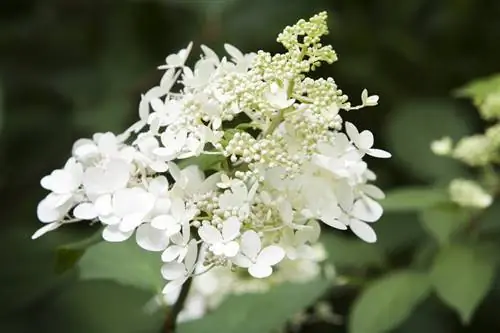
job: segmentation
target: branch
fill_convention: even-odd
[[[187,298],[192,282],[193,277],[189,277],[186,281],[182,286],[180,293],[178,298],[167,314],[161,333],[172,333],[176,332],[177,321],[177,317],[184,307],[184,304]]]

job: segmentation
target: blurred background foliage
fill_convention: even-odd
[[[161,73],[155,69],[170,54],[192,41],[209,45],[221,53],[224,42],[232,43],[244,51],[263,49],[274,53],[281,50],[275,39],[283,27],[324,9],[329,12],[331,32],[324,44],[331,43],[339,54],[340,62],[319,68],[321,76],[332,76],[356,102],[362,87],[382,97],[378,108],[348,114],[347,118],[375,132],[378,147],[388,149],[395,157],[389,161],[370,161],[379,178],[378,184],[385,189],[399,188],[396,198],[385,202],[388,212],[376,226],[380,239],[376,245],[366,245],[339,231],[325,235],[332,262],[347,283],[330,289],[320,283],[274,291],[268,298],[233,299],[200,326],[184,325],[180,332],[225,332],[262,333],[280,327],[292,312],[301,310],[289,305],[297,300],[313,303],[319,296],[331,304],[340,319],[334,323],[312,323],[304,325],[299,332],[408,333],[499,332],[500,280],[495,275],[495,266],[476,258],[499,258],[500,215],[498,204],[486,211],[478,236],[487,239],[475,253],[463,242],[446,245],[461,215],[444,213],[433,206],[443,195],[427,186],[446,184],[451,178],[472,172],[455,162],[432,155],[429,142],[446,134],[456,138],[475,132],[483,125],[470,101],[456,99],[451,92],[471,80],[500,71],[500,2],[492,0],[407,0],[403,1],[379,0],[126,0],[118,1],[82,0],[3,0],[0,5],[0,171],[1,210],[0,255],[3,265],[0,275],[0,332],[83,332],[124,333],[157,332],[162,314],[150,315],[141,310],[153,294],[133,278],[120,284],[95,277],[78,282],[76,269],[57,274],[54,269],[55,248],[90,235],[89,227],[66,229],[32,242],[29,237],[37,227],[36,204],[44,195],[38,180],[65,161],[74,140],[97,131],[121,131],[135,120],[140,94],[157,83]],[[111,270],[120,261],[129,268],[118,273],[142,276],[146,273],[133,262],[133,255],[107,258]],[[445,287],[433,292],[426,275],[420,272],[431,270],[432,280]],[[285,310],[278,304],[288,304]]]

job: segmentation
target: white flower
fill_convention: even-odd
[[[177,259],[178,262],[182,262],[187,252],[188,246],[190,239],[190,228],[189,223],[184,223],[182,226],[182,232],[179,232],[171,236],[170,239],[172,244],[166,248],[162,254],[161,258],[163,262],[171,262]]]
[[[164,65],[159,66],[158,69],[167,69],[179,67],[182,67],[187,59],[191,50],[193,44],[191,41],[186,48],[180,50],[178,53],[167,56],[165,60],[166,64]]]
[[[236,70],[239,72],[244,72],[250,67],[252,62],[255,57],[255,53],[244,54],[238,49],[234,46],[230,44],[226,43],[224,47],[227,53],[231,56],[231,60],[236,64]]]
[[[362,196],[361,198],[357,199],[349,209],[339,217],[336,219],[340,222],[346,225],[361,239],[369,243],[373,243],[377,241],[377,236],[372,228],[368,223],[376,222],[381,216],[383,212],[382,206],[374,200],[366,196]]]
[[[320,234],[320,225],[312,219],[305,227],[295,231],[290,228],[285,228],[283,231],[281,245],[285,251],[288,258],[292,260],[295,260],[299,258],[306,259],[310,259],[315,257],[315,252],[309,244],[313,244],[318,241]]]
[[[195,240],[191,240],[191,241],[188,245],[187,252],[183,262],[169,262],[164,264],[161,269],[162,276],[167,280],[170,280],[163,289],[163,293],[168,293],[174,290],[180,286],[192,275],[195,268],[198,255],[198,248]]]
[[[350,122],[346,122],[345,125],[347,133],[349,137],[360,151],[374,157],[383,158],[387,158],[391,157],[391,154],[383,150],[372,148],[374,141],[373,134],[369,130],[365,130],[360,133],[354,125]]]
[[[239,208],[239,214],[240,218],[245,218],[249,213],[250,209],[250,205],[254,197],[258,187],[258,183],[256,181],[248,191],[246,184],[242,183],[236,183],[231,186],[231,191],[227,190],[219,197],[219,205],[221,209],[225,210],[229,210],[235,208]]]
[[[368,96],[368,92],[365,88],[362,92],[361,97],[362,101],[362,105],[367,106],[374,106],[378,104],[379,97],[378,95],[374,95]]]
[[[108,162],[102,167],[90,167],[86,169],[83,178],[83,185],[87,194],[91,199],[100,195],[112,193],[118,190],[125,188],[130,178],[131,165],[124,160],[114,159]]]
[[[452,149],[452,139],[449,137],[444,137],[439,140],[433,141],[431,144],[431,149],[434,154],[439,155],[447,155],[451,153]]]
[[[194,208],[187,209],[185,203],[182,199],[178,198],[173,198],[169,213],[162,214],[155,217],[151,220],[151,225],[155,228],[159,230],[163,230],[169,237],[181,231],[181,227],[184,223],[188,223],[194,216],[196,212]]]
[[[74,158],[70,158],[63,169],[55,170],[49,175],[42,178],[41,183],[42,187],[52,191],[40,202],[37,208],[37,216],[40,221],[45,223],[57,221],[63,219],[75,202],[79,201],[80,197],[77,193],[82,181],[83,170],[81,164],[77,162]]]
[[[215,254],[213,255],[219,256],[223,255],[227,257],[233,257],[239,252],[239,246],[238,242],[234,241],[240,232],[241,223],[236,217],[231,217],[222,223],[222,233],[218,229],[211,225],[202,225],[198,230],[199,235],[202,240],[209,245],[209,250]]]
[[[272,83],[270,87],[270,91],[265,94],[266,99],[272,107],[279,110],[287,108],[292,105],[296,101],[293,99],[289,99],[287,93],[286,89],[281,87],[276,83]]]
[[[103,238],[108,241],[113,242],[120,242],[129,238],[135,229],[139,226],[154,207],[155,200],[154,196],[142,188],[135,187],[133,188],[127,188],[117,191],[112,198],[112,214],[104,219],[100,217],[103,223],[108,225],[103,231]]]
[[[233,258],[233,262],[238,266],[248,269],[249,274],[257,278],[264,278],[270,276],[273,272],[272,267],[281,261],[285,256],[285,251],[280,247],[276,245],[272,245],[262,248],[261,239],[255,231],[249,230],[244,233],[241,238],[240,252],[237,256]]]
[[[180,154],[184,148],[186,144],[188,136],[187,130],[183,129],[178,131],[168,130],[162,133],[161,138],[162,147],[157,148],[153,151],[156,155],[160,157],[165,161],[170,161],[176,159]]]

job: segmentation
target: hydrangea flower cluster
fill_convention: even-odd
[[[340,113],[378,104],[378,97],[363,91],[361,105],[353,107],[332,78],[313,79],[306,75],[325,62],[332,63],[338,58],[331,47],[320,44],[320,38],[328,33],[326,12],[322,12],[285,29],[276,39],[287,49],[285,53],[272,55],[263,51],[244,54],[232,45],[224,45],[228,56],[220,58],[213,50],[202,44],[202,55],[192,68],[185,65],[193,44],[166,58],[166,63],[158,68],[166,70],[159,84],[142,95],[139,107],[139,120],[122,134],[100,133],[89,139],[80,139],[73,146],[72,155],[62,169],[56,170],[41,180],[41,185],[51,192],[38,204],[38,217],[45,225],[34,234],[36,238],[65,224],[86,221],[103,224],[102,238],[109,242],[122,242],[133,236],[143,250],[158,252],[164,263],[161,273],[167,282],[162,292],[173,295],[192,276],[222,271],[233,274],[239,271],[259,280],[285,272],[291,263],[317,262],[322,259],[315,249],[320,235],[320,222],[340,230],[349,229],[365,242],[376,242],[376,234],[370,225],[381,217],[383,210],[377,200],[384,198],[384,193],[370,182],[376,178],[363,159],[367,155],[380,158],[390,158],[389,152],[374,148],[374,138],[370,130],[359,130],[351,123],[343,121]],[[215,161],[208,169],[195,162],[204,160]]]

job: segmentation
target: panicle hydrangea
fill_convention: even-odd
[[[138,245],[148,251],[158,252],[164,263],[161,273],[167,282],[163,291],[168,301],[173,299],[187,278],[197,276],[194,289],[203,288],[203,279],[213,279],[215,291],[200,290],[191,294],[192,310],[185,318],[192,318],[216,305],[225,294],[244,288],[261,289],[273,283],[289,280],[303,280],[318,275],[323,255],[319,253],[320,222],[340,230],[349,229],[366,242],[376,242],[376,234],[370,225],[379,219],[383,211],[377,200],[384,198],[384,193],[370,182],[376,178],[364,160],[365,155],[381,158],[390,158],[390,153],[374,148],[373,134],[341,119],[343,112],[377,104],[378,96],[369,96],[365,89],[361,95],[362,105],[353,106],[332,78],[314,79],[305,76],[323,62],[332,63],[338,58],[331,47],[322,45],[319,38],[328,33],[326,11],[284,29],[277,39],[288,51],[283,54],[272,55],[263,51],[244,54],[231,44],[224,45],[228,56],[220,57],[207,46],[201,45],[202,55],[192,68],[185,65],[193,44],[166,58],[166,63],[158,68],[165,71],[160,83],[142,95],[139,107],[139,120],[122,134],[102,133],[77,141],[66,165],[42,179],[41,185],[51,192],[38,205],[38,217],[46,225],[33,234],[36,238],[67,223],[86,221],[103,224],[103,240],[117,243],[134,236]],[[215,160],[211,168],[202,169],[195,161]]]
[[[461,206],[466,207],[478,208],[483,209],[489,207],[493,201],[493,197],[482,188],[477,182],[469,180],[463,179],[454,179],[450,184],[449,189],[451,200]]]

